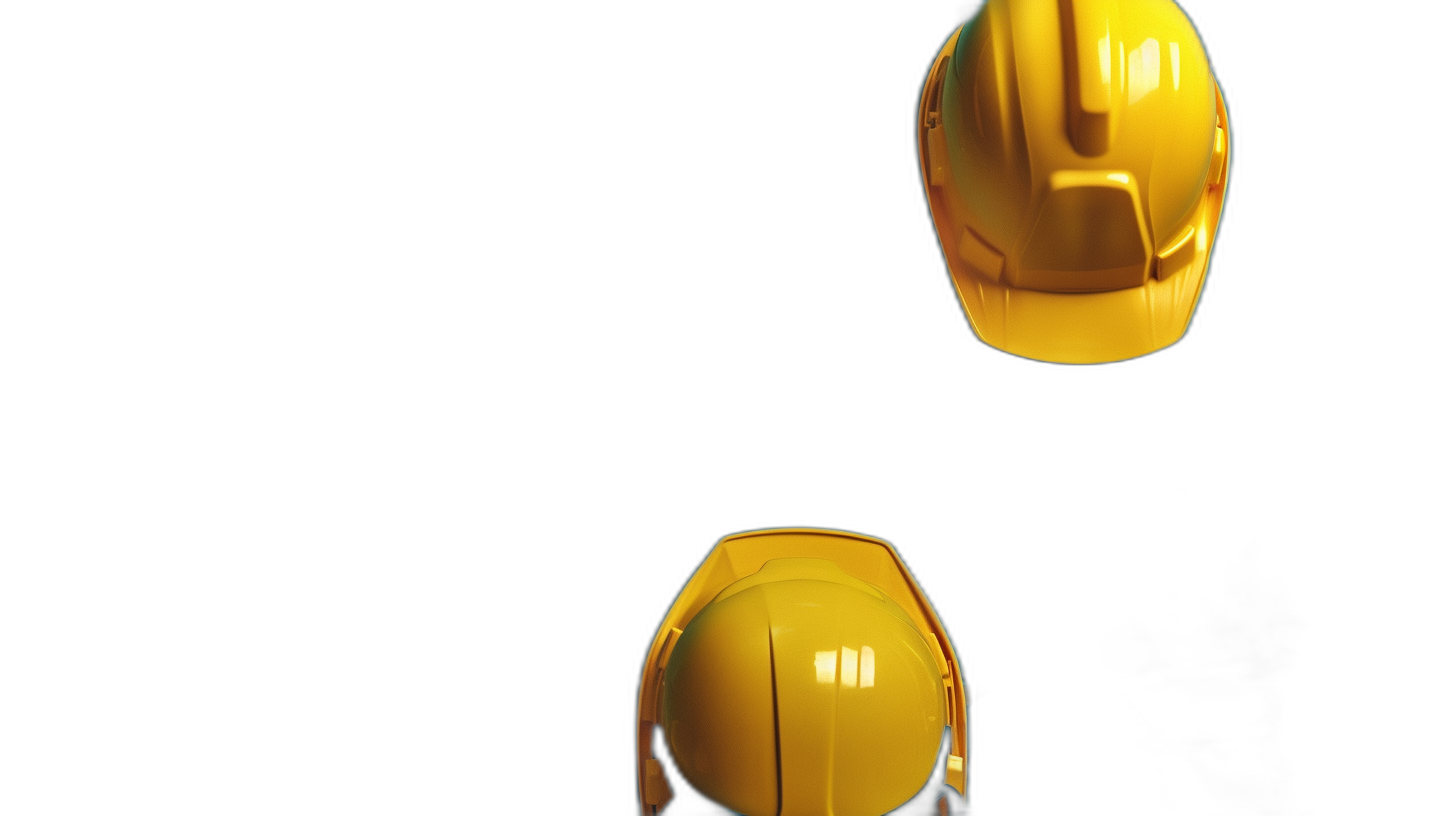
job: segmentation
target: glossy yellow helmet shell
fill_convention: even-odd
[[[1229,151],[1227,114],[1199,37],[1184,13],[1170,0],[989,0],[978,15],[953,35],[933,63],[919,107],[922,173],[933,218],[959,298],[977,334],[990,345],[1021,356],[1056,362],[1091,363],[1126,359],[1163,348],[1181,338],[1198,299],[1222,206]]]
[[[912,798],[930,778],[945,727],[952,725],[952,755],[947,766],[947,783],[964,791],[964,697],[952,651],[930,608],[887,543],[854,534],[813,530],[776,530],[731,537],[721,542],[674,606],[654,646],[644,675],[639,755],[644,814],[656,813],[670,797],[649,746],[652,725],[660,721],[679,771],[703,794],[744,816],[880,816]]]

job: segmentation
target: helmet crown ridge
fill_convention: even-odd
[[[1114,136],[1115,101],[1121,101],[1121,73],[1112,71],[1114,43],[1120,41],[1116,0],[1059,0],[1063,58],[1066,76],[1065,94],[1068,119],[1068,135],[1076,151],[1085,156],[1099,156],[1106,153]]]

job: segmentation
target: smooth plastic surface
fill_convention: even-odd
[[[653,724],[661,722],[680,771],[703,794],[746,816],[879,816],[911,798],[928,781],[945,725],[953,730],[945,782],[964,794],[965,700],[959,668],[943,629],[904,566],[886,542],[849,533],[793,529],[728,536],[717,545],[674,604],[649,650],[639,702],[639,786],[644,814],[656,814],[671,798],[660,764],[650,753]]]
[[[953,282],[975,331],[986,343],[1014,354],[1053,362],[1092,363],[1126,359],[1161,349],[1182,337],[1198,299],[1221,211],[1229,156],[1228,122],[1223,100],[1195,29],[1172,0],[989,0],[979,14],[951,37],[935,60],[922,93],[919,124],[923,183]]]

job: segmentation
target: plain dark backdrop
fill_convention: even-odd
[[[528,95],[516,127],[530,148],[513,157],[535,184],[513,207],[542,228],[528,234],[530,255],[492,264],[492,286],[530,288],[530,299],[497,299],[494,316],[512,327],[487,350],[494,419],[482,418],[488,518],[514,518],[512,582],[525,573],[553,610],[521,633],[557,685],[536,728],[562,763],[562,790],[589,791],[593,813],[634,812],[636,693],[647,648],[675,596],[718,539],[741,530],[800,525],[854,530],[892,542],[943,617],[973,690],[972,812],[1320,813],[1359,777],[1342,758],[1341,674],[1361,650],[1331,589],[1325,536],[1363,512],[1337,482],[1348,447],[1330,441],[1349,425],[1348,398],[1382,376],[1381,360],[1349,325],[1362,291],[1342,286],[1377,252],[1357,229],[1329,247],[1329,212],[1351,192],[1329,158],[1333,133],[1350,134],[1361,122],[1337,122],[1339,87],[1302,81],[1312,66],[1339,66],[1315,26],[1201,0],[1182,4],[1199,28],[1229,109],[1233,154],[1226,205],[1203,298],[1185,340],[1152,356],[1101,366],[1061,366],[1010,356],[978,342],[956,298],[923,194],[916,150],[916,110],[930,61],[976,2],[852,6],[704,6],[658,12],[609,6],[565,16],[517,79]]]

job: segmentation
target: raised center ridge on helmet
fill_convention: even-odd
[[[1062,54],[1066,80],[1064,93],[1068,115],[1068,132],[1075,149],[1084,156],[1099,156],[1106,152],[1110,144],[1115,111],[1122,103],[1121,84],[1122,71],[1113,72],[1113,48],[1121,41],[1116,0],[1059,0]]]

